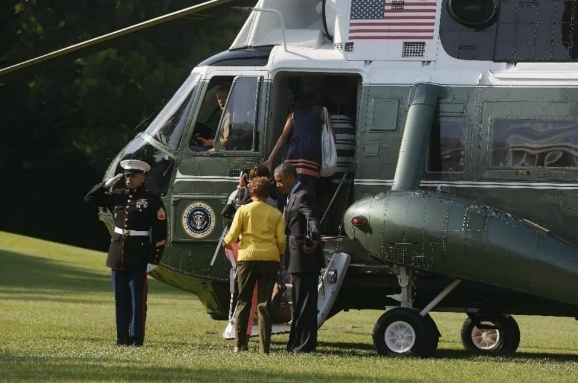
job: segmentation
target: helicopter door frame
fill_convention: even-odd
[[[240,152],[261,153],[261,143],[257,141],[259,137],[259,128],[264,126],[259,124],[260,118],[259,113],[262,108],[261,101],[261,95],[263,91],[263,85],[264,81],[262,76],[236,76],[233,80],[225,106],[215,134],[214,153],[227,154],[227,152]],[[227,149],[218,141],[226,114],[230,116],[230,135]],[[250,136],[252,142],[248,146],[247,131],[243,132],[245,126],[253,127]],[[255,80],[252,85],[251,80]],[[252,111],[249,107],[253,106]]]
[[[204,76],[200,81],[200,89],[198,103],[201,107],[210,96],[208,96],[215,87],[214,81],[218,78],[225,79],[230,78],[231,86],[229,96],[225,105],[225,111],[230,111],[236,102],[232,100],[240,81],[251,78],[257,79],[255,99],[255,109],[252,113],[254,114],[254,124],[255,128],[253,138],[259,140],[257,145],[253,145],[247,149],[226,149],[217,142],[213,151],[207,151],[195,152],[195,156],[199,155],[220,156],[238,156],[239,151],[247,155],[264,157],[263,153],[266,149],[266,145],[262,136],[266,136],[265,128],[267,124],[266,118],[269,108],[268,104],[270,88],[269,72],[265,70],[254,70],[248,71],[244,69],[235,74],[231,70],[225,71],[215,71],[210,73],[210,76]],[[216,125],[212,138],[218,141],[220,130],[224,114],[224,112]],[[193,121],[198,122],[201,112],[198,105],[193,116]],[[247,100],[247,97],[238,97],[237,100]],[[189,133],[190,137],[186,137],[189,141],[193,136]]]

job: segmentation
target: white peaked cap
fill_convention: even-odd
[[[151,168],[149,164],[143,161],[131,159],[127,160],[124,160],[120,162],[120,166],[124,169],[126,173],[144,173],[148,172]]]

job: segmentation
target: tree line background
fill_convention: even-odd
[[[77,57],[69,57],[37,65],[0,81],[0,230],[104,251],[108,247],[109,233],[97,218],[97,210],[82,203],[85,193],[101,179],[108,164],[124,145],[158,112],[188,75],[195,65],[214,54],[227,49],[248,15],[230,8],[235,3],[229,3],[216,10],[205,11],[202,15],[183,18],[110,43],[107,49]],[[199,0],[116,1],[110,0],[31,0],[23,1],[5,0],[0,3],[0,69],[110,32],[203,2]]]

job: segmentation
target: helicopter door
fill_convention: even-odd
[[[193,118],[195,122],[186,136],[188,147],[182,149],[182,156],[178,165],[173,187],[172,206],[175,218],[170,223],[173,243],[195,242],[195,251],[208,252],[216,254],[222,250],[216,246],[225,231],[225,223],[221,215],[221,211],[227,200],[230,193],[235,190],[240,172],[262,161],[261,129],[264,124],[264,113],[260,113],[260,95],[264,86],[263,75],[228,76],[213,76],[210,80],[205,82],[203,94],[197,102],[198,106]],[[219,263],[224,261],[224,256],[219,258]]]

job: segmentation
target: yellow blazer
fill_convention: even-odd
[[[240,207],[235,214],[230,228],[223,241],[227,244],[240,240],[238,256],[238,261],[280,261],[281,255],[284,254],[286,245],[285,230],[285,224],[281,212],[265,202],[255,201]]]

